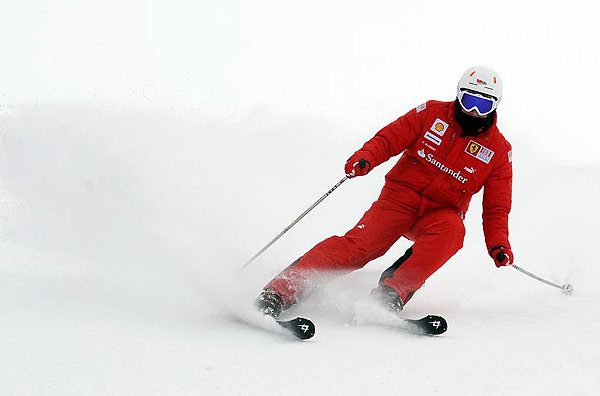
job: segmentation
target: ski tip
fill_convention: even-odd
[[[407,319],[405,320],[415,326],[414,331],[419,334],[424,335],[439,335],[445,333],[447,329],[447,322],[443,317],[435,315],[429,315],[417,320]]]
[[[420,320],[421,325],[426,334],[431,335],[439,335],[445,333],[447,329],[447,321],[443,317],[435,315],[428,315]]]
[[[301,340],[305,340],[309,339],[313,337],[315,333],[315,326],[313,322],[308,319],[300,317],[296,317],[298,318],[292,320],[286,321],[277,321],[280,325],[287,329],[296,337]]]

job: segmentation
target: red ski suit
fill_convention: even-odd
[[[510,248],[508,237],[508,216],[511,208],[512,182],[511,146],[497,128],[496,122],[482,134],[475,136],[462,136],[460,125],[456,122],[454,102],[430,101],[414,109],[382,129],[356,153],[357,157],[365,159],[374,167],[401,153],[400,159],[386,176],[386,182],[379,197],[356,225],[343,236],[333,236],[319,243],[271,281],[267,287],[283,297],[287,305],[293,304],[306,288],[308,280],[317,272],[330,271],[345,273],[361,268],[370,261],[383,255],[402,235],[415,242],[408,252],[383,274],[380,283],[393,288],[405,304],[424,282],[462,247],[465,233],[463,222],[471,197],[483,188],[483,226],[487,248],[499,245]]]

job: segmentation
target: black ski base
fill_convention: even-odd
[[[402,319],[410,324],[410,330],[418,334],[427,335],[439,335],[444,333],[447,329],[447,322],[443,317],[434,315],[429,315],[417,320],[413,319]]]
[[[300,317],[298,317],[292,320],[286,321],[277,320],[277,323],[288,330],[291,334],[298,338],[302,340],[310,339],[315,333],[315,326],[313,322],[308,319]]]

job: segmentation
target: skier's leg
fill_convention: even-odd
[[[395,202],[380,197],[363,216],[356,226],[349,231],[343,236],[333,236],[319,243],[282,272],[264,288],[281,296],[285,300],[284,309],[292,305],[305,290],[310,282],[320,275],[338,275],[345,274],[362,267],[370,261],[382,255],[412,226],[416,219],[416,211],[402,206]]]
[[[418,220],[414,227],[406,235],[415,242],[412,247],[408,249],[404,255],[382,274],[379,283],[395,290],[403,304],[407,303],[414,293],[422,286],[426,279],[430,276],[452,257],[462,247],[465,233],[463,222],[456,211],[444,209],[429,214]]]

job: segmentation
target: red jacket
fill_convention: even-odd
[[[462,131],[455,119],[455,112],[454,102],[428,101],[404,115],[381,130],[356,153],[369,162],[374,167],[386,161],[391,157],[403,153],[401,158],[386,176],[386,189],[391,190],[407,187],[419,193],[421,198],[419,202],[414,202],[422,213],[446,207],[455,208],[463,217],[467,210],[472,196],[484,187],[483,204],[483,226],[488,252],[492,246],[499,245],[510,247],[508,239],[508,217],[511,207],[512,185],[512,153],[510,143],[505,139],[496,126],[496,120],[484,134],[461,137]],[[402,199],[403,195],[399,194],[397,199]]]

